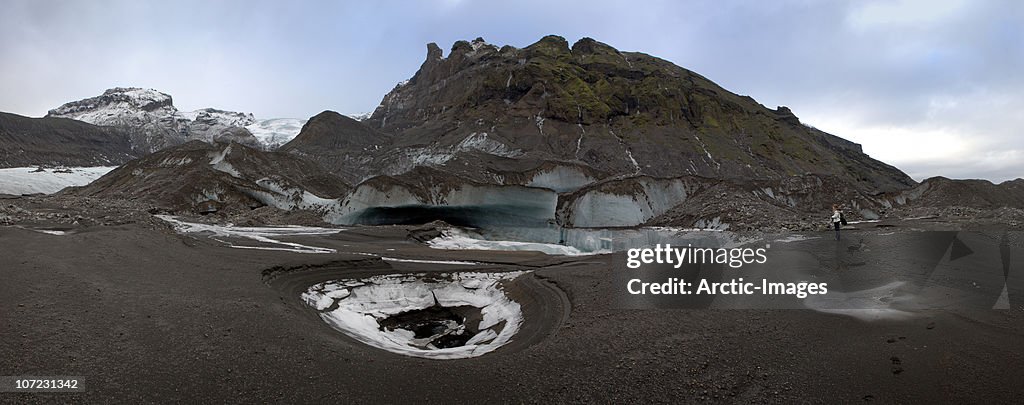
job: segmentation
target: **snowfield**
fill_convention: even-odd
[[[0,194],[11,194],[15,195],[40,193],[51,194],[70,186],[85,186],[117,167],[81,167],[61,169],[46,169],[39,171],[34,167],[22,167],[20,168],[6,168],[0,169]]]
[[[258,120],[250,125],[246,125],[245,128],[250,131],[265,148],[272,150],[276,149],[295,138],[305,124],[307,120],[303,119],[289,118],[275,118]]]

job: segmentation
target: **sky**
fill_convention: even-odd
[[[38,117],[66,102],[91,97],[115,86],[153,88],[172,95],[180,111],[209,107],[254,113],[258,118],[309,117],[327,109],[349,114],[372,111],[395,84],[412,76],[426,57],[426,43],[435,42],[447,53],[456,40],[482,37],[491,44],[524,47],[549,34],[561,35],[571,42],[588,36],[624,51],[642,52],[666,59],[711,79],[728,90],[753,97],[769,108],[785,104],[806,124],[861,144],[868,155],[898,167],[919,181],[932,176],[986,179],[997,182],[1024,176],[1024,2],[1013,0],[941,0],[609,1],[474,1],[470,0],[378,1],[222,1],[4,0],[0,22],[0,111]]]

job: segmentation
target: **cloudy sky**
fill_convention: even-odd
[[[1024,176],[1024,2],[1014,0],[944,1],[939,0],[763,1],[477,1],[463,0],[405,1],[91,1],[5,0],[0,20],[0,110],[37,117],[67,101],[89,97],[115,86],[149,87],[171,94],[180,110],[210,107],[255,113],[259,117],[308,117],[327,109],[347,113],[370,112],[396,83],[411,76],[425,57],[427,42],[436,42],[447,51],[455,40],[483,37],[490,43],[523,47],[548,34],[562,35],[572,42],[587,35],[623,50],[646,52],[698,72],[734,92],[752,96],[766,106],[788,105],[804,123],[863,144],[866,153],[903,169],[917,180],[937,175],[998,181]]]

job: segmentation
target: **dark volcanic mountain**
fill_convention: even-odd
[[[103,166],[118,165],[138,156],[131,146],[127,132],[115,128],[95,126],[84,122],[62,118],[31,118],[13,114],[0,112],[0,163],[0,167],[13,167],[37,165],[72,166]]]
[[[343,168],[335,173],[354,184],[367,177],[376,173],[373,166],[374,156],[382,152],[381,147],[388,147],[392,141],[391,136],[376,131],[354,119],[332,111],[324,111],[308,120],[296,138],[281,147],[279,151],[288,152],[316,160],[328,167]]]
[[[905,190],[916,184],[908,175],[863,153],[859,145],[804,125],[787,108],[767,109],[749,97],[733,94],[701,76],[666,61],[641,53],[622,52],[587,37],[571,46],[561,37],[549,36],[523,49],[493,46],[481,40],[456,42],[447,58],[435,44],[428,44],[427,59],[412,78],[394,87],[369,119],[359,122],[329,111],[317,115],[282,150],[318,161],[353,184],[362,182],[343,204],[343,222],[363,220],[360,211],[388,207],[460,205],[484,212],[496,207],[481,207],[486,195],[503,195],[502,199],[522,205],[524,215],[569,226],[589,227],[714,221],[716,207],[729,211],[703,190],[728,189],[716,195],[736,195],[748,207],[776,207],[783,212],[803,213],[826,210],[834,203],[847,204],[867,217],[877,216],[887,203],[880,196]],[[527,195],[500,187],[545,188],[549,194]],[[701,211],[681,204],[698,195],[709,204]],[[432,189],[415,181],[426,174],[446,185]],[[539,206],[552,208],[540,215]],[[512,212],[506,206],[495,212]],[[736,218],[718,215],[720,221]]]
[[[549,36],[526,48],[496,47],[481,40],[456,42],[447,58],[435,44],[429,44],[426,61],[412,78],[393,89],[365,124],[395,137],[393,146],[377,158],[383,163],[382,172],[394,174],[417,164],[444,166],[451,172],[486,182],[498,172],[495,167],[512,158],[528,168],[544,161],[569,162],[585,165],[608,176],[643,174],[656,177],[701,176],[713,178],[758,179],[779,179],[808,173],[839,177],[858,189],[871,193],[904,189],[915,182],[899,170],[864,155],[859,145],[804,125],[787,108],[767,109],[751,98],[734,94],[693,72],[643,53],[622,52],[587,37],[570,46],[562,37]]]
[[[321,212],[334,202],[327,198],[339,198],[349,191],[350,186],[315,163],[285,153],[260,151],[237,143],[211,143],[192,141],[179,146],[168,148],[127,163],[86,186],[68,191],[78,195],[133,200],[175,211],[198,211],[203,213],[224,210],[244,210],[265,206],[271,206],[286,210],[303,209]]]

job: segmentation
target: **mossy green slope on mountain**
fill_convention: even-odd
[[[435,44],[428,45],[428,57],[414,77],[388,94],[366,124],[394,136],[396,147],[454,145],[474,133],[488,133],[490,138],[526,152],[526,156],[549,160],[577,161],[613,175],[644,174],[661,177],[696,175],[723,178],[778,178],[807,173],[832,175],[847,179],[854,186],[871,192],[902,189],[915,182],[897,169],[864,155],[858,145],[804,125],[786,108],[768,109],[749,97],[733,94],[702,76],[659,58],[640,53],[623,52],[587,37],[571,45],[562,37],[548,36],[525,48],[489,46],[481,39],[456,42],[446,58]]]

